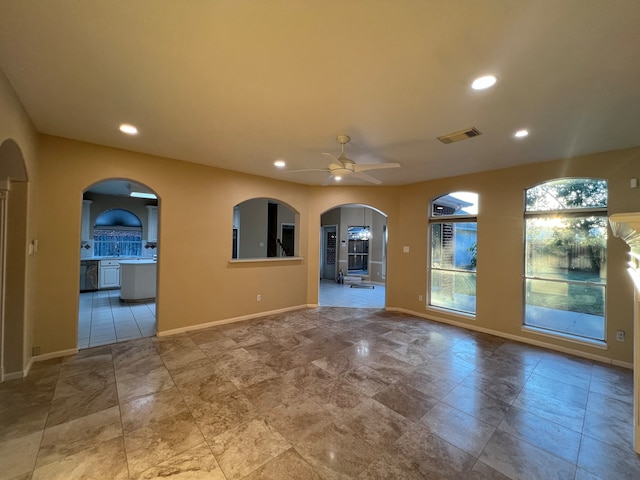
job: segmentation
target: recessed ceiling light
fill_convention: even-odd
[[[514,137],[518,138],[522,138],[528,136],[529,132],[525,129],[521,129],[523,130],[519,130],[514,133]]]
[[[119,126],[119,130],[124,133],[130,135],[134,135],[138,134],[138,130],[135,126],[128,124],[122,124]]]
[[[494,85],[497,81],[497,77],[493,75],[488,75],[479,77],[474,80],[471,85],[472,89],[477,90],[481,90],[486,89]]]
[[[130,197],[149,199],[157,199],[157,197],[155,194],[146,192],[139,192],[134,191],[130,192]]]
[[[278,160],[274,162],[274,165],[279,168],[282,168],[286,166],[286,164],[284,160]]]

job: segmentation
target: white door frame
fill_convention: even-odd
[[[0,383],[4,382],[4,357],[6,349],[4,344],[5,340],[5,309],[6,263],[7,227],[7,205],[10,186],[9,180],[0,181]]]

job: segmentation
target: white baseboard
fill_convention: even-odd
[[[304,309],[308,308],[308,305],[300,305],[298,306],[288,307],[280,309],[252,314],[209,322],[185,327],[158,332],[156,336],[161,337],[198,330],[215,326],[239,322],[252,319],[283,313],[296,310]]]
[[[23,371],[16,371],[18,372],[7,373],[3,373],[2,378],[2,382],[18,379],[20,379],[27,375],[22,372]]]
[[[396,307],[386,307],[386,311],[394,311],[409,314],[418,317],[463,328],[493,335],[511,340],[565,353],[584,358],[629,369],[633,369],[633,364],[629,362],[624,362],[599,355],[586,352],[533,339],[486,328],[467,323],[450,320],[445,318]]]
[[[34,362],[38,362],[47,360],[61,357],[74,355],[78,353],[79,350],[76,346],[76,348],[59,351],[38,355],[33,357],[28,367],[31,368],[31,364]]]

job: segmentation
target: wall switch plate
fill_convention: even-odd
[[[625,331],[621,330],[618,330],[616,334],[616,340],[620,342],[624,342],[625,340]]]
[[[423,295],[419,295],[419,301],[423,301]]]
[[[261,294],[258,294],[256,298],[256,299],[258,302],[261,301]]]
[[[409,253],[410,249],[409,246],[403,246],[403,253]]]

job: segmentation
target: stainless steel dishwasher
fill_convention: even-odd
[[[80,292],[91,291],[98,290],[99,266],[99,260],[81,260],[80,265]]]

